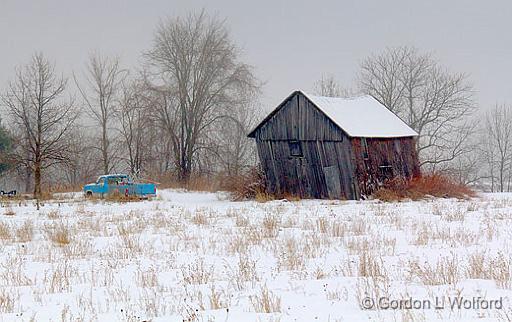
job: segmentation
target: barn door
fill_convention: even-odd
[[[327,188],[328,196],[331,199],[337,199],[341,198],[341,194],[340,175],[337,167],[335,166],[329,166],[323,168],[324,175]]]

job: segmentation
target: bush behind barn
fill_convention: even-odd
[[[397,177],[388,181],[371,196],[382,201],[398,201],[406,199],[416,200],[423,199],[427,197],[450,198],[464,199],[476,196],[476,193],[466,185],[458,183],[446,176],[438,173],[435,173],[409,179],[409,180]]]

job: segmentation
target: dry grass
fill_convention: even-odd
[[[10,225],[5,222],[1,221],[0,224],[0,239],[5,241],[13,239],[12,238],[12,229]]]
[[[14,210],[13,211],[12,207],[6,207],[4,211],[4,215],[7,216],[15,216],[16,214]]]
[[[73,272],[68,262],[67,261],[63,263],[55,266],[51,269],[46,272],[43,281],[47,288],[46,292],[51,294],[69,292],[71,289],[71,284]]]
[[[196,225],[202,226],[203,225],[208,225],[209,221],[209,219],[204,209],[198,209],[197,211],[196,209],[191,219],[191,222]]]
[[[452,254],[452,256],[448,257],[444,256],[438,259],[438,260],[434,266],[428,263],[421,264],[418,260],[409,261],[408,268],[408,272],[410,275],[411,279],[418,279],[425,285],[433,286],[446,284],[453,285],[460,281],[460,277],[458,260],[456,256]]]
[[[34,225],[32,220],[26,220],[21,226],[16,229],[16,239],[18,242],[25,243],[29,242],[33,239],[34,231]]]
[[[159,287],[158,276],[156,269],[152,268],[145,270],[138,268],[136,272],[135,277],[136,285],[143,288],[146,288]]]
[[[284,270],[299,271],[304,269],[306,264],[305,259],[305,252],[304,247],[301,247],[295,238],[287,237],[280,245],[278,253],[278,266],[280,270]]]
[[[451,179],[440,174],[430,174],[408,180],[401,178],[397,178],[390,180],[381,188],[374,193],[373,197],[382,201],[399,201],[405,199],[419,200],[429,196],[431,197],[448,198],[455,198],[464,199],[476,196],[476,193],[468,187],[464,185],[455,182]]]
[[[135,227],[131,225],[119,223],[117,226],[118,235],[121,241],[123,246],[130,251],[134,253],[138,253],[141,252],[142,248],[140,240],[140,236],[134,231]]]
[[[221,190],[226,190],[224,183],[226,181],[226,177],[220,176],[199,176],[195,175],[190,178],[187,183],[180,182],[179,178],[173,177],[156,177],[156,179],[159,183],[159,188],[162,189],[168,188],[177,189],[184,189],[190,191],[200,191],[215,192]]]
[[[447,221],[449,222],[460,221],[464,221],[465,217],[465,210],[460,208],[455,208],[457,209],[450,209],[446,211],[442,212],[442,219]]]
[[[362,299],[368,297],[374,299],[384,297],[388,298],[390,294],[390,280],[389,273],[384,268],[384,264],[383,259],[369,252],[365,252],[359,255],[358,274],[359,277],[356,286],[356,298],[358,299],[358,303],[362,303]]]
[[[3,289],[1,290],[0,291],[0,312],[3,313],[10,313],[14,311],[14,307],[16,299],[4,289]]]
[[[255,200],[258,202],[264,203],[273,200],[277,199],[276,198],[270,194],[266,192],[258,192],[257,194],[256,192]]]
[[[47,218],[53,220],[58,219],[60,218],[60,214],[59,210],[55,209],[50,211],[49,212],[45,214],[47,215],[45,216],[49,217]]]
[[[238,227],[245,227],[249,226],[250,222],[248,218],[247,217],[243,215],[237,214],[236,217],[235,225]]]
[[[276,215],[271,213],[267,213],[263,219],[262,223],[263,229],[263,237],[266,238],[274,238],[278,236],[279,230],[280,218]]]
[[[296,297],[304,307],[300,311],[315,309],[308,301],[325,301],[326,312],[315,312],[318,320],[333,321],[341,320],[336,307],[340,304],[358,307],[355,298],[391,296],[400,299],[409,292],[452,292],[462,281],[467,292],[472,279],[483,279],[493,282],[477,283],[483,292],[493,292],[496,287],[507,293],[512,287],[512,259],[507,245],[512,219],[507,208],[512,202],[470,200],[433,200],[387,204],[376,202],[309,202],[235,203],[230,207],[181,207],[163,194],[162,199],[154,201],[150,206],[100,203],[88,200],[63,205],[64,201],[47,202],[39,216],[27,216],[24,206],[33,209],[33,204],[20,202],[15,217],[2,217],[0,224],[0,247],[4,254],[0,268],[0,320],[3,312],[17,312],[33,305],[45,306],[58,296],[63,304],[51,314],[66,321],[89,321],[102,314],[112,314],[121,321],[166,320],[179,314],[187,321],[211,321],[208,310],[220,310],[228,316],[236,310],[243,313],[246,320],[292,319],[306,319],[290,304]],[[436,314],[439,320],[451,318],[450,312],[427,312],[424,318],[418,313],[363,310],[360,317],[370,320],[427,320]],[[428,257],[433,251],[439,253],[433,261]],[[493,319],[493,311],[484,316]],[[503,253],[493,252],[499,246]],[[107,297],[97,296],[102,291]]]
[[[68,225],[63,222],[57,223],[45,226],[44,230],[48,239],[55,245],[61,247],[70,244],[72,240],[72,233],[71,229]]]
[[[320,217],[316,220],[316,224],[318,232],[324,234],[328,232],[330,228],[330,222],[328,218],[324,217]]]
[[[43,190],[40,195],[38,199],[40,201],[44,201],[55,200],[54,194],[50,191],[46,190]]]
[[[141,200],[141,198],[135,195],[131,195],[125,196],[127,195],[122,194],[118,191],[114,191],[116,192],[106,194],[103,199],[108,202],[122,203],[129,202],[137,202]]]
[[[246,289],[248,287],[247,285],[249,282],[251,287],[254,287],[259,280],[258,272],[257,271],[256,262],[250,258],[246,255],[239,255],[236,265],[232,266],[225,264],[226,269],[229,273],[230,277],[230,283],[233,288],[239,291]]]
[[[205,263],[204,259],[198,259],[191,263],[182,266],[181,269],[182,277],[183,281],[187,284],[194,285],[208,284],[213,280],[214,272],[214,266],[209,266]]]
[[[281,298],[273,293],[268,288],[265,284],[256,295],[250,296],[250,300],[253,307],[256,312],[262,313],[266,313],[281,312]]]
[[[25,270],[25,264],[24,260],[20,257],[9,257],[2,263],[0,265],[2,269],[0,276],[1,285],[6,286],[16,287],[21,286],[28,286],[33,284],[33,281],[26,275]]]
[[[508,289],[512,288],[512,258],[509,256],[505,256],[501,251],[494,257],[486,256],[484,252],[476,252],[469,255],[468,264],[466,272],[468,278],[475,279],[481,279],[494,280],[498,288]]]
[[[490,279],[492,274],[489,274],[489,267],[485,262],[486,258],[484,252],[477,252],[470,255],[468,259],[467,276],[473,279]]]
[[[373,255],[368,252],[363,252],[359,257],[358,275],[362,277],[366,277],[379,278],[385,276],[385,272],[383,263],[382,258],[379,258]]]
[[[210,309],[215,310],[229,308],[231,303],[230,299],[231,299],[229,295],[224,291],[222,290],[218,290],[213,283],[210,287],[209,298]]]

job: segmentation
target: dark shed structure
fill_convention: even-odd
[[[419,175],[419,166],[415,143],[416,132],[374,98],[370,96],[363,96],[352,98],[336,98],[315,96],[299,91],[295,91],[264,119],[248,136],[256,140],[259,158],[267,180],[267,188],[270,193],[299,195],[304,198],[341,199],[358,199],[369,194],[387,179],[399,176],[407,178]]]

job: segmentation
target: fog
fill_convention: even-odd
[[[235,41],[243,52],[244,59],[254,67],[256,75],[264,82],[262,102],[266,110],[271,109],[294,89],[311,90],[314,82],[324,74],[332,74],[343,86],[350,87],[354,84],[359,62],[365,57],[388,46],[409,45],[434,54],[451,71],[468,73],[477,93],[476,98],[481,107],[486,108],[497,102],[512,101],[511,83],[508,75],[512,67],[512,43],[510,38],[512,5],[509,1],[494,1],[491,6],[488,2],[446,1],[272,1],[162,1],[62,1],[54,0],[28,1],[13,1],[1,0],[0,5],[0,38],[3,42],[0,58],[0,86],[4,86],[12,76],[15,66],[26,63],[35,51],[41,51],[56,62],[58,68],[67,75],[81,71],[90,52],[97,51],[109,55],[119,55],[124,66],[130,68],[140,66],[141,52],[150,48],[155,27],[161,17],[181,15],[204,8],[210,13],[226,19]]]

